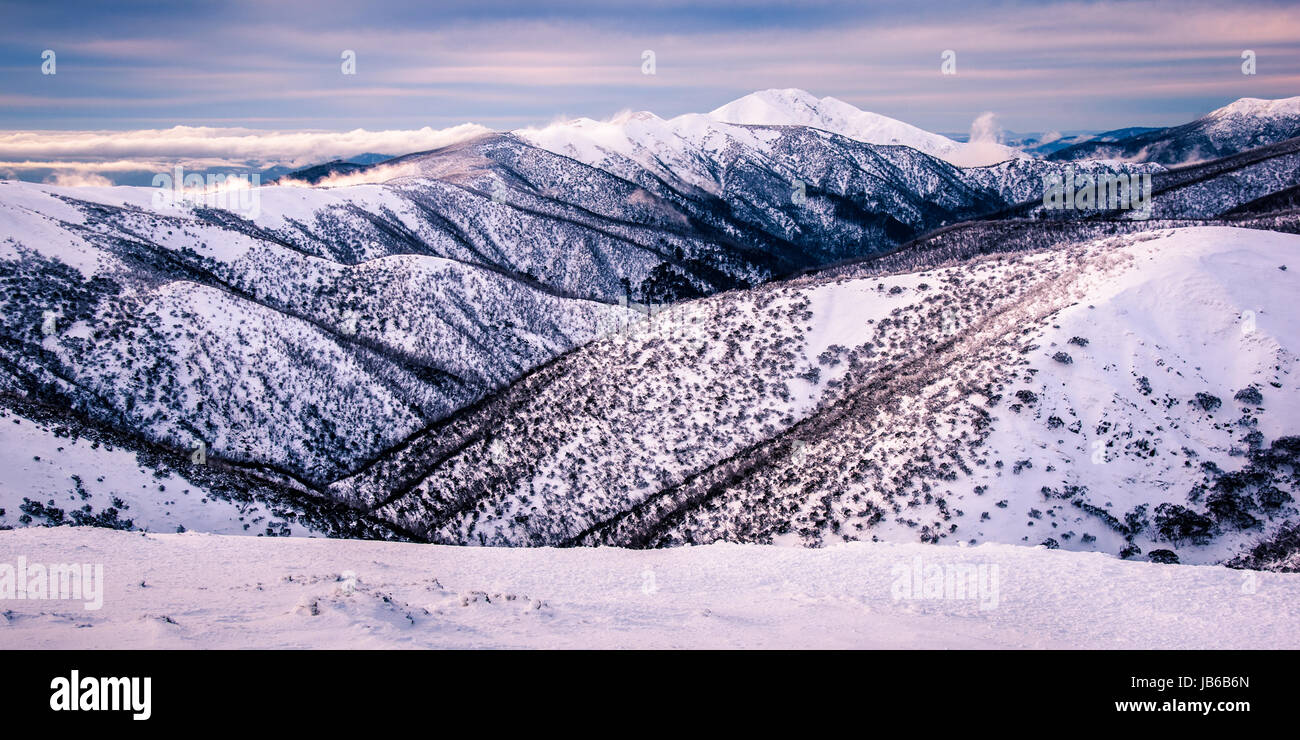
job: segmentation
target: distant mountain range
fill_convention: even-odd
[[[1103,159],[1158,163],[1169,166],[1197,163],[1280,142],[1300,135],[1300,96],[1276,100],[1243,98],[1187,124],[1161,129],[1122,129],[1054,152],[1047,158],[1060,161]]]
[[[1022,133],[1006,132],[1001,142],[1007,146],[1035,157],[1046,157],[1060,150],[1085,142],[1103,142],[1114,141],[1157,129],[1148,127],[1130,127],[1106,132],[1083,131]],[[949,136],[957,140],[965,141],[969,135]]]

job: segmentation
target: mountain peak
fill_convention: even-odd
[[[755,92],[730,102],[708,113],[708,118],[725,123],[759,125],[806,125],[825,129],[840,133],[836,128],[829,128],[823,124],[833,124],[844,119],[868,117],[901,125],[905,125],[881,115],[864,111],[833,97],[819,98],[804,90],[796,88],[774,88]]]
[[[862,110],[834,97],[819,98],[803,89],[786,88],[762,90],[735,100],[710,112],[707,117],[713,120],[732,124],[805,126],[827,131],[869,144],[906,146],[961,166],[977,166],[991,164],[1020,156],[1017,151],[992,141],[964,144],[883,115]]]
[[[1205,117],[1209,118],[1218,118],[1232,116],[1254,116],[1263,117],[1300,116],[1300,95],[1288,98],[1270,99],[1244,97],[1213,111]]]
[[[611,118],[610,123],[617,124],[622,124],[635,121],[659,122],[663,120],[657,115],[649,111],[636,111],[626,110],[617,114]]]
[[[767,123],[771,125],[797,125],[792,122],[796,119],[806,119],[810,114],[814,115],[823,101],[807,91],[796,88],[773,88],[754,92],[732,101],[715,109],[706,115],[712,119],[730,123]]]

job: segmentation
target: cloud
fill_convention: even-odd
[[[82,172],[70,172],[51,175],[44,180],[45,183],[65,187],[108,187],[114,184],[111,180],[100,175]]]
[[[287,187],[336,187],[380,183],[403,177],[417,177],[423,174],[421,168],[415,163],[381,164],[352,173],[335,173],[325,177],[314,183],[298,179],[284,178],[277,180],[276,185]]]
[[[120,132],[98,131],[24,131],[0,133],[0,159],[40,158],[55,161],[74,159],[94,161],[110,158],[165,159],[211,159],[301,166],[368,152],[399,154],[441,147],[485,133],[489,130],[476,124],[467,123],[446,129],[391,130],[373,131],[358,129],[346,132],[278,131],[261,131],[244,128],[227,128],[176,126],[169,129],[152,129]]]
[[[0,171],[28,179],[45,177],[45,181],[69,185],[84,177],[86,184],[102,184],[95,179],[119,182],[126,173],[169,172],[178,164],[190,170],[247,172],[278,167],[298,168],[367,153],[398,155],[439,148],[482,135],[490,130],[480,125],[468,123],[445,129],[432,129],[368,131],[360,128],[349,132],[259,131],[251,129],[177,126],[172,128],[117,132],[101,131],[24,131],[0,133]]]
[[[987,111],[978,116],[971,124],[969,139],[970,144],[1000,144],[1002,140],[1002,130],[995,113]]]
[[[960,151],[947,158],[954,164],[964,167],[974,167],[991,165],[1008,159],[1016,155],[1015,151],[1003,145],[1003,131],[994,113],[986,111],[975,118],[971,125],[967,142]]]

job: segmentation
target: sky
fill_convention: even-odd
[[[965,132],[981,113],[993,112],[1002,128],[1012,131],[1094,130],[1183,123],[1241,97],[1279,98],[1300,95],[1300,13],[1293,2],[1211,3],[1159,0],[1131,2],[886,2],[693,0],[689,2],[563,0],[438,2],[364,0],[168,2],[0,1],[0,177],[16,163],[95,159],[104,173],[109,151],[127,167],[164,149],[212,159],[273,156],[274,147],[292,151],[278,161],[300,164],[373,141],[361,150],[398,154],[467,133],[466,123],[503,131],[581,115],[603,120],[623,110],[650,110],[664,117],[709,110],[758,89],[797,87],[938,132]],[[1255,52],[1256,75],[1242,74],[1244,50]],[[955,51],[955,74],[942,74],[941,54]],[[344,50],[355,53],[355,74],[344,74]],[[654,74],[645,74],[646,51],[654,53]],[[46,50],[54,52],[54,75],[47,72]],[[92,137],[88,131],[137,134]],[[19,133],[62,131],[60,136]]]

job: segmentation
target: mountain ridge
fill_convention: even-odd
[[[1242,152],[1257,147],[1277,143],[1300,135],[1300,96],[1280,99],[1241,98],[1185,124],[1146,131],[1114,141],[1093,140],[1080,143],[1048,155],[1048,159],[1063,161],[1090,159],[1108,159],[1157,163],[1169,166],[1194,164]]]

